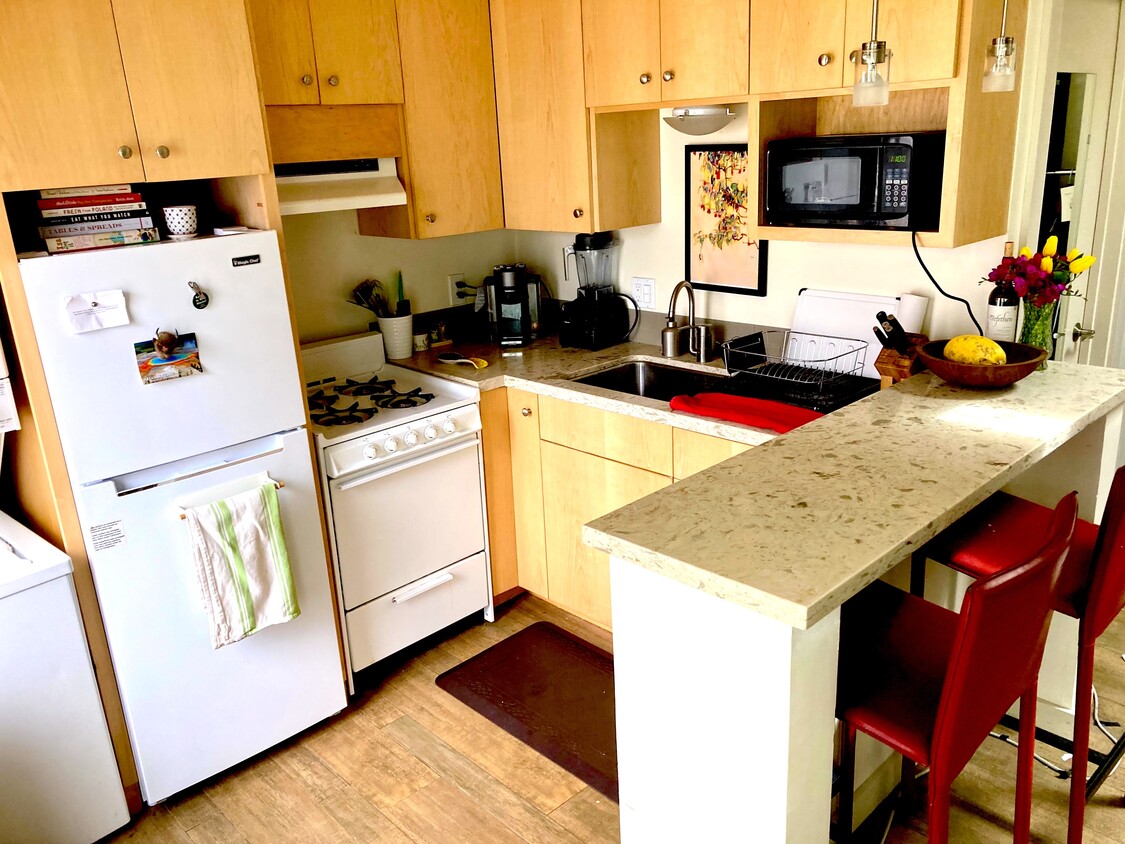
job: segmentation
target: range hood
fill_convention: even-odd
[[[279,165],[275,167],[277,188],[280,202],[280,211],[283,216],[365,208],[406,205],[407,199],[404,187],[398,177],[395,158],[380,158],[345,161]]]

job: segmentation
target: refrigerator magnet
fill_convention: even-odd
[[[175,331],[158,330],[152,339],[134,344],[137,366],[143,384],[149,384],[191,376],[203,372],[195,333],[179,334]]]
[[[204,291],[200,287],[195,281],[189,281],[188,285],[194,292],[192,299],[193,306],[197,309],[205,309],[209,303],[209,295]]]

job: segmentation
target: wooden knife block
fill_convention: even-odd
[[[892,349],[881,349],[874,366],[881,376],[880,389],[886,389],[899,381],[925,370],[925,365],[917,358],[917,349],[929,341],[929,337],[923,334],[907,333],[907,338],[911,345],[909,353],[904,355]]]

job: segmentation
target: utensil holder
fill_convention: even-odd
[[[412,315],[397,317],[377,317],[379,331],[383,337],[385,355],[388,360],[409,358],[413,353]]]

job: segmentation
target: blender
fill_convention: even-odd
[[[564,279],[569,280],[570,263],[572,259],[578,284],[577,299],[562,304],[562,323],[560,329],[560,341],[562,345],[597,350],[626,341],[636,327],[639,320],[639,309],[632,297],[617,291],[615,287],[618,271],[619,243],[610,231],[576,235],[574,244],[564,247]],[[632,303],[634,313],[631,322],[626,302]]]

